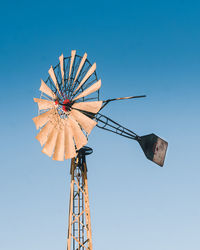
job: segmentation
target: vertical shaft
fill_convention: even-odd
[[[71,168],[70,172],[71,176],[70,193],[69,216],[68,223],[68,233],[67,246],[67,250],[84,250],[82,249],[92,250],[92,239],[91,224],[89,202],[87,177],[86,155],[92,152],[92,149],[87,147],[83,147],[79,152],[76,158],[71,159]]]

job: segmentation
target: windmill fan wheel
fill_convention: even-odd
[[[76,50],[71,51],[71,56],[64,58],[63,53],[59,58],[59,64],[54,67],[51,66],[48,72],[49,76],[46,81],[41,80],[41,84],[40,88],[41,94],[40,98],[34,98],[34,100],[38,105],[39,116],[33,118],[36,128],[40,130],[36,137],[36,138],[43,147],[42,152],[46,154],[50,157],[53,155],[52,159],[55,160],[61,161],[75,157],[79,149],[80,149],[87,144],[88,136],[96,125],[96,121],[83,113],[88,112],[95,114],[102,108],[102,101],[99,101],[99,90],[101,86],[101,80],[98,80],[96,72],[96,62],[92,66],[87,58],[86,52],[82,57],[76,54]]]

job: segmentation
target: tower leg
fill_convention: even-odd
[[[71,168],[70,173],[71,175],[70,194],[68,229],[67,250],[81,250],[85,249],[88,250],[92,250],[92,243],[91,220],[90,216],[89,197],[88,192],[87,171],[87,167],[85,157],[88,153],[88,148],[84,147],[79,152],[76,158],[71,159]]]

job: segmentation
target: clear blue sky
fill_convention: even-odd
[[[36,132],[32,119],[38,112],[32,97],[39,97],[40,78],[46,79],[50,64],[57,65],[60,54],[69,55],[72,49],[76,49],[78,54],[88,53],[89,60],[97,63],[97,74],[102,80],[101,99],[140,94],[147,94],[146,99],[116,103],[107,107],[104,113],[141,135],[154,132],[170,143],[164,168],[160,168],[146,159],[137,143],[95,128],[89,139],[89,146],[93,147],[95,153],[88,157],[88,171],[94,250],[135,250],[200,250],[200,202],[199,195],[200,187],[199,140],[200,118],[199,114],[200,100],[200,2],[188,0],[157,1],[35,1],[1,1],[0,14],[0,59],[1,113],[0,216],[0,250],[45,250],[66,249],[67,224],[70,176],[69,171],[69,162],[57,163],[41,153],[41,147],[35,138]]]

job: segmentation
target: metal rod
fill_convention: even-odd
[[[109,102],[117,100],[133,99],[138,98],[143,98],[147,96],[145,95],[142,95],[138,96],[133,96],[127,97],[117,98],[109,99],[102,102],[104,103]]]
[[[95,119],[97,122],[97,127],[111,132],[122,136],[127,138],[135,140],[139,140],[140,136],[138,135],[134,132],[127,128],[126,128],[108,117],[104,115],[99,113],[95,114],[94,113],[86,112],[86,111],[70,107],[73,109],[77,110],[81,112],[87,116],[92,119]],[[100,124],[101,122],[103,125],[102,127]]]
[[[102,106],[100,110],[102,110],[108,103],[113,101],[120,100],[130,99],[143,98],[147,96],[145,95],[141,95],[139,96],[132,96],[128,97],[116,98],[110,99],[103,101],[104,105]]]

